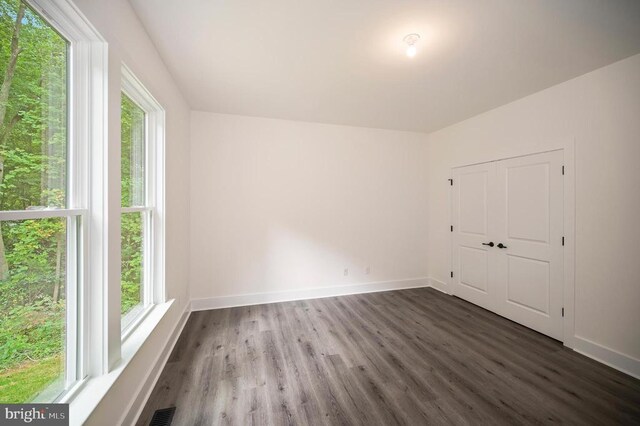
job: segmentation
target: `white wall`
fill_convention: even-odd
[[[193,299],[317,288],[381,281],[393,281],[426,277],[427,205],[423,163],[425,134],[195,112],[191,116],[191,290]],[[349,268],[349,276],[342,275],[345,268]]]
[[[109,227],[110,256],[118,255],[119,251],[119,229],[115,225],[119,219],[120,199],[120,183],[119,179],[120,161],[119,139],[120,135],[120,67],[123,62],[129,67],[166,110],[166,284],[168,299],[177,299],[171,309],[133,359],[90,417],[86,423],[95,425],[113,424],[120,418],[136,395],[139,386],[144,380],[158,354],[158,348],[163,346],[173,330],[189,300],[188,286],[189,224],[188,170],[189,166],[189,108],[167,70],[127,0],[96,1],[92,0],[75,0],[75,4],[107,41],[109,52],[109,124],[109,212],[111,219]],[[115,319],[119,317],[119,299],[119,264],[112,261],[109,265],[109,294],[110,308],[116,311]],[[120,339],[119,324],[111,323],[109,335],[110,340]],[[118,363],[119,353],[111,353],[112,363]]]
[[[575,320],[576,347],[609,362],[615,363],[640,376],[640,228],[638,224],[640,217],[640,54],[428,135],[427,168],[429,172],[429,275],[442,283],[448,292],[451,254],[449,186],[447,181],[452,167],[534,152],[556,147],[564,141],[575,139],[576,207]]]

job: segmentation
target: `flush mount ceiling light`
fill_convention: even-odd
[[[407,46],[406,53],[408,57],[412,58],[416,55],[417,51],[416,45],[420,38],[420,35],[416,33],[406,35],[403,39]]]

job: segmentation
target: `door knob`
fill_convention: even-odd
[[[489,247],[493,247],[494,245],[494,243],[492,242],[488,242],[490,243],[482,243],[482,245],[489,246]]]
[[[501,243],[500,243],[496,245],[498,246],[497,247],[501,249],[505,249],[508,247],[506,246]]]

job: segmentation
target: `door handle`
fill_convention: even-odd
[[[492,242],[488,242],[490,243],[482,243],[482,245],[489,246],[489,247],[493,247],[494,245],[494,243]]]
[[[505,249],[508,247],[506,246],[501,243],[500,243],[496,245],[498,246],[497,247],[501,249]]]

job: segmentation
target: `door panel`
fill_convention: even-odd
[[[496,283],[498,289],[497,312],[513,320],[562,341],[563,271],[562,232],[563,224],[563,191],[562,172],[563,154],[561,150],[505,160],[497,161],[497,181],[496,213],[494,217],[498,230],[496,239],[505,245],[506,249],[498,249]]]
[[[549,316],[549,298],[550,276],[549,272],[550,268],[548,262],[511,255],[507,255],[507,263],[508,267],[507,278],[507,289],[506,300],[511,304],[533,310],[538,313]]]
[[[459,227],[461,233],[470,234],[486,237],[487,233],[488,196],[489,170],[480,170],[475,172],[468,172],[460,175],[458,179],[460,193],[459,197],[460,205]]]
[[[471,247],[460,246],[459,251],[460,249],[460,283],[466,286],[486,294],[488,289],[488,255],[487,250],[484,250]]]
[[[507,211],[507,221],[506,228],[510,239],[549,243],[549,163],[543,163],[519,166],[506,167],[505,172]]]
[[[496,232],[490,229],[489,219],[492,214],[492,203],[490,189],[495,180],[495,163],[484,164],[455,169],[453,175],[455,183],[453,201],[454,225],[454,294],[488,309],[494,309],[494,304],[491,298],[491,284],[496,282],[491,276],[491,271],[495,269],[492,265],[495,261],[493,254],[483,243],[489,243],[489,235]]]
[[[454,169],[452,174],[454,179],[452,207],[453,217],[453,291],[455,295],[557,339],[562,340],[563,272],[563,186],[562,175],[563,151],[548,152]],[[494,242],[493,248],[482,244]],[[504,248],[497,248],[500,242]]]

